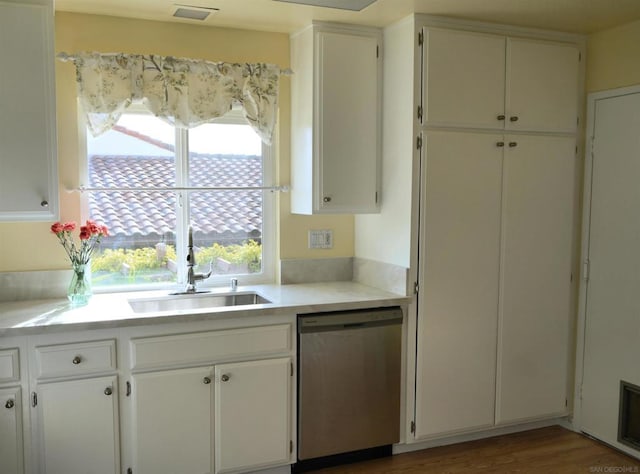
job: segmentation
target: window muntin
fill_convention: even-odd
[[[273,192],[254,189],[227,189],[269,186],[271,179],[269,150],[239,113],[231,112],[216,122],[188,130],[176,129],[147,113],[135,111],[124,115],[112,130],[96,138],[87,135],[87,187],[109,188],[109,190],[87,192],[88,216],[109,227],[110,233],[92,259],[92,280],[95,288],[110,290],[183,285],[185,281],[187,233],[189,225],[193,228],[198,272],[206,272],[210,261],[215,275],[198,286],[228,283],[230,276],[241,277],[241,283],[263,282],[272,280],[272,265],[273,231],[268,218],[273,215]],[[172,191],[157,188],[178,188]]]

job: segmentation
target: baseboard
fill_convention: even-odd
[[[418,441],[413,443],[397,444],[393,446],[393,454],[399,454],[421,450],[435,447],[461,443],[471,441],[525,431],[557,425],[562,426],[570,430],[575,431],[566,418],[555,418],[553,419],[543,420],[515,425],[503,426],[477,432],[456,435],[423,441]]]

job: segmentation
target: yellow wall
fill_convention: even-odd
[[[640,84],[640,20],[631,23],[592,34],[588,37],[587,50],[586,91],[592,92],[633,85]]]
[[[289,67],[289,40],[286,34],[206,27],[179,23],[168,23],[58,12],[55,19],[56,51],[71,53],[83,51],[120,52],[168,55],[219,61],[242,62],[264,62],[276,64],[283,68]],[[353,255],[353,216],[300,216],[290,214],[289,194],[281,194],[279,198],[278,229],[280,258],[304,258],[349,257]],[[79,151],[75,74],[73,64],[56,61],[57,116],[58,124],[58,160],[60,183],[60,198],[61,220],[81,221],[80,194],[64,192],[65,188],[76,188],[79,184],[79,168],[82,158]],[[49,230],[51,223],[0,223],[0,271],[50,270],[68,268],[69,264],[62,248]],[[277,176],[280,184],[290,184],[290,162],[290,79],[283,75],[280,88],[279,143],[277,151]],[[307,230],[330,228],[334,230],[334,250],[307,250]]]

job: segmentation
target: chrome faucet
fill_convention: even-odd
[[[193,247],[193,236],[192,227],[189,227],[188,238],[187,268],[187,285],[184,293],[196,293],[196,282],[199,281],[204,280],[210,277],[212,273],[212,265],[210,261],[210,267],[208,272],[204,274],[195,273],[194,268],[196,266],[196,262]]]

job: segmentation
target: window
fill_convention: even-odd
[[[210,265],[214,276],[198,285],[203,286],[228,283],[231,276],[241,277],[241,284],[271,280],[274,240],[271,236],[273,216],[273,193],[260,188],[271,186],[271,167],[270,150],[247,123],[239,111],[232,111],[216,121],[189,130],[176,128],[148,113],[131,107],[111,130],[95,138],[87,132],[87,216],[108,227],[110,235],[102,240],[101,247],[92,257],[92,281],[94,288],[143,287],[185,285],[188,229],[192,227],[197,272],[206,273]]]

